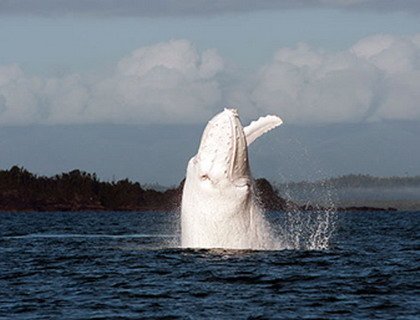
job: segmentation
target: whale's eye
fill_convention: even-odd
[[[209,176],[206,174],[205,174],[200,177],[202,181],[209,180]]]
[[[247,179],[240,179],[236,181],[235,182],[235,186],[238,188],[245,189],[249,189],[251,186],[250,181]]]

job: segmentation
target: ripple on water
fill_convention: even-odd
[[[177,229],[176,222],[169,214],[98,213],[4,214],[8,216],[0,224],[0,319],[45,319],[49,318],[70,319],[135,319],[142,318],[175,319],[196,318],[303,319],[365,319],[369,318],[392,319],[415,319],[420,312],[417,298],[419,283],[419,230],[412,227],[420,222],[420,213],[341,213],[338,220],[339,227],[333,238],[333,244],[329,250],[310,251],[303,250],[263,251],[235,250],[193,250],[176,248]]]

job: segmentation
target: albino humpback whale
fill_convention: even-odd
[[[183,247],[200,248],[257,249],[276,249],[278,245],[271,235],[268,225],[265,221],[254,194],[254,186],[250,171],[248,156],[248,146],[261,135],[281,124],[282,120],[278,116],[269,115],[252,122],[249,126],[243,128],[236,110],[232,109],[226,109],[210,120],[204,131],[197,154],[189,160],[182,198],[181,219],[181,243]]]

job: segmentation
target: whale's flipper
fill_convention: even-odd
[[[248,126],[244,128],[244,132],[246,137],[248,147],[254,140],[255,140],[262,135],[267,132],[282,124],[284,122],[277,116],[272,115],[268,115],[264,117],[261,117],[257,120],[251,122]]]

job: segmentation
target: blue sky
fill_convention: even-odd
[[[312,9],[306,8],[272,11],[261,11],[238,14],[234,13],[212,16],[172,17],[125,17],[67,16],[3,15],[0,20],[0,38],[3,44],[0,56],[0,64],[18,63],[29,72],[39,74],[59,74],[65,72],[83,72],[108,67],[137,48],[172,39],[189,39],[201,49],[215,48],[225,57],[242,68],[255,69],[269,60],[278,48],[303,42],[329,50],[342,50],[349,47],[362,38],[374,34],[410,35],[420,32],[420,16],[402,12],[351,12],[334,9]]]
[[[231,1],[149,1],[115,0],[104,1],[0,0],[0,142],[3,152],[0,156],[0,168],[17,163],[43,175],[76,168],[97,171],[104,177],[127,177],[149,182],[175,183],[182,178],[184,164],[193,153],[202,128],[210,117],[226,106],[236,105],[245,123],[267,113],[279,114],[286,123],[263,140],[254,163],[256,174],[279,180],[313,178],[356,172],[384,175],[420,174],[420,153],[416,138],[420,122],[420,3],[416,1],[363,0]],[[27,132],[33,132],[38,139],[21,139]],[[318,167],[309,168],[307,159],[313,159]],[[326,139],[329,131],[340,139]],[[83,147],[77,148],[77,141],[85,140]],[[134,130],[143,136],[138,143]],[[281,141],[281,129],[288,141]],[[293,134],[300,136],[299,142],[291,138]],[[173,128],[169,136],[163,128]],[[375,145],[385,149],[381,154]],[[154,155],[154,161],[143,152]],[[339,126],[346,128],[340,135]],[[176,149],[177,142],[185,147]],[[295,167],[298,162],[306,169]],[[361,130],[348,130],[354,126]]]

